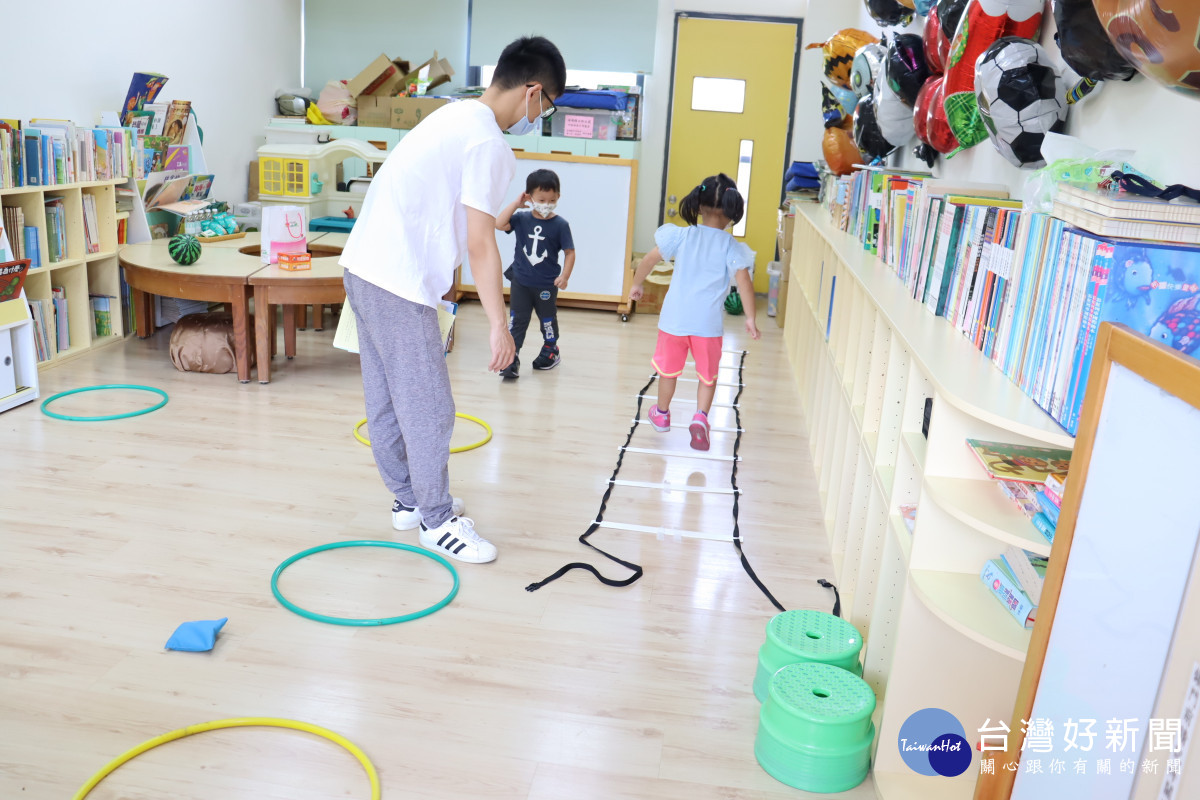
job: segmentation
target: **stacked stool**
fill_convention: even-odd
[[[870,768],[870,752],[875,730],[871,718],[877,703],[873,692],[861,677],[859,658],[863,640],[854,627],[838,617],[818,611],[798,610],[777,614],[767,625],[767,638],[759,653],[758,667],[754,683],[754,694],[763,704],[755,747],[756,758],[767,773],[789,786],[811,792],[839,792],[853,788],[864,780]]]

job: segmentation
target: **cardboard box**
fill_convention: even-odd
[[[431,113],[451,101],[441,98],[417,97],[396,97],[391,99],[391,106],[388,127],[407,130],[412,129]]]
[[[416,83],[418,96],[427,94],[430,89],[449,82],[455,73],[447,59],[438,57],[436,49],[432,58],[415,69],[410,71],[402,83],[401,92],[406,92],[408,85]]]
[[[391,111],[391,103],[394,98],[368,95],[360,95],[357,100],[357,126],[385,128],[390,127]]]
[[[395,67],[395,71],[391,72],[376,89],[364,94],[382,97],[389,97],[399,94],[405,85],[408,77],[412,70],[409,61],[394,58],[391,63]]]
[[[779,209],[779,223],[777,229],[782,238],[782,243],[781,248],[790,250],[793,246],[793,242],[795,222],[795,217],[790,204],[786,204]]]
[[[284,270],[291,271],[311,270],[311,254],[307,252],[301,253],[280,253],[278,257],[278,267]]]
[[[347,82],[347,87],[352,97],[375,94],[387,82],[395,76],[398,68],[386,54],[381,54],[354,78]]]
[[[636,302],[636,311],[642,313],[656,314],[660,313],[673,273],[673,268],[669,264],[662,262],[654,267],[643,283],[643,297]]]

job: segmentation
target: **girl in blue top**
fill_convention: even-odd
[[[689,351],[693,354],[699,381],[696,412],[689,426],[692,448],[708,451],[710,427],[707,416],[714,399],[723,339],[723,306],[731,280],[736,281],[746,314],[745,328],[753,340],[761,337],[755,322],[755,296],[750,274],[756,254],[724,229],[742,219],[745,204],[733,180],[724,174],[709,177],[680,202],[680,215],[689,227],[665,224],[655,232],[656,247],[642,260],[636,272],[630,296],[635,301],[642,297],[644,280],[659,261],[674,259],[675,267],[660,315],[658,340],[652,363],[660,378],[657,403],[647,413],[653,427],[661,433],[670,430],[670,404]]]

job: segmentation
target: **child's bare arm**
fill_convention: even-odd
[[[574,267],[576,256],[576,252],[574,248],[563,251],[564,257],[564,264],[561,273],[554,281],[554,285],[561,290],[565,290],[567,286]]]
[[[496,229],[507,232],[511,230],[511,218],[518,208],[525,207],[531,197],[526,193],[522,193],[517,199],[503,209],[496,218],[495,225]]]
[[[758,339],[761,335],[757,328],[756,321],[756,299],[752,280],[748,269],[739,269],[735,274],[735,279],[746,317],[745,327],[752,339]]]
[[[630,294],[630,299],[637,300],[642,297],[644,280],[650,273],[653,270],[654,266],[663,260],[658,247],[656,246],[643,258],[635,272],[633,283]]]

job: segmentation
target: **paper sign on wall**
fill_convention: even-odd
[[[594,130],[595,119],[591,116],[581,115],[573,115],[567,114],[564,120],[564,134],[566,137],[585,138],[592,138]]]

